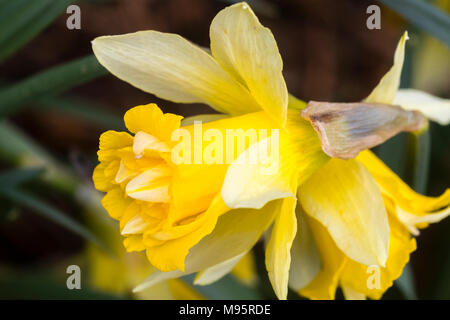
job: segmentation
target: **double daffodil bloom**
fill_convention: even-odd
[[[151,31],[97,38],[93,42],[93,50],[101,64],[119,78],[141,89],[165,99],[183,103],[203,102],[229,117],[203,124],[202,131],[216,133],[198,143],[196,139],[196,124],[183,126],[190,147],[182,152],[193,160],[175,164],[172,155],[180,150],[173,138],[179,132],[181,117],[164,113],[154,104],[132,108],[125,115],[125,124],[131,133],[108,131],[100,137],[99,166],[93,171],[96,188],[107,193],[102,202],[111,216],[119,221],[128,251],[145,251],[149,260],[157,269],[136,291],[141,290],[160,281],[197,272],[196,284],[208,284],[227,274],[267,231],[266,265],[273,288],[280,299],[286,299],[288,285],[305,296],[318,299],[333,298],[337,287],[341,285],[348,298],[367,296],[378,298],[400,274],[416,244],[408,232],[447,216],[449,209],[429,214],[450,204],[450,192],[436,199],[417,195],[369,151],[364,151],[356,159],[346,160],[402,131],[416,130],[423,127],[423,114],[391,105],[397,92],[404,52],[405,35],[397,48],[394,65],[366,101],[345,107],[345,112],[336,112],[336,104],[305,104],[289,95],[282,74],[282,61],[272,33],[261,25],[248,5],[241,3],[226,8],[217,14],[210,27],[211,53],[176,35]],[[225,135],[232,129],[244,136],[252,129],[259,133],[246,140],[244,148],[235,151],[230,162],[205,163],[195,161],[195,156],[211,153],[211,144],[226,145]],[[263,149],[278,149],[278,157],[250,164],[242,160],[254,157]],[[367,287],[367,266],[377,266],[381,273],[380,285]],[[277,170],[268,173],[273,164]]]

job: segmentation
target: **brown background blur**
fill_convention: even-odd
[[[408,26],[405,20],[375,1],[355,0],[298,0],[260,1],[248,1],[262,23],[272,30],[284,61],[284,74],[290,93],[304,100],[355,101],[363,99],[391,66],[396,43]],[[90,41],[97,36],[119,34],[151,29],[178,34],[202,46],[209,47],[209,24],[218,11],[233,2],[212,0],[131,0],[99,1],[95,3],[81,3],[81,30],[67,30],[66,25],[67,15],[63,15],[40,35],[1,66],[0,78],[13,82],[48,68],[92,53]],[[13,121],[61,159],[68,161],[73,151],[87,159],[86,177],[94,165],[99,135],[106,128],[99,128],[72,117],[48,112],[26,110],[13,117]],[[79,250],[81,243],[76,236],[68,235],[58,227],[53,228],[39,218],[29,218],[11,229],[0,231],[0,260],[18,263],[36,262],[42,259],[55,259],[67,253]],[[162,100],[143,92],[109,75],[70,91],[71,95],[80,96],[93,101],[109,111],[121,117],[128,108],[141,104],[155,102],[166,112],[187,115],[214,112],[204,105],[179,105]],[[414,271],[418,280],[419,292],[426,292],[428,284],[437,281],[436,275],[429,271],[442,261],[432,255],[434,249],[449,245],[448,237],[442,238],[450,228],[450,223],[446,221],[425,231],[419,240],[419,251],[413,255]],[[381,30],[368,30],[366,26],[366,8],[372,4],[378,4],[382,9]],[[448,176],[431,170],[435,182],[429,190],[430,194],[440,194],[448,183]],[[431,165],[448,174],[450,155],[447,147],[443,160],[438,159]],[[446,83],[446,94],[450,93],[450,83]],[[26,235],[24,239],[17,234]]]

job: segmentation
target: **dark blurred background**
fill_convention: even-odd
[[[280,0],[276,1],[254,0],[248,1],[263,24],[272,30],[284,61],[284,74],[290,93],[303,100],[358,101],[366,97],[392,64],[396,44],[405,30],[410,32],[403,85],[420,89],[445,98],[450,98],[450,54],[446,45],[419,30],[400,15],[376,1],[354,0]],[[9,83],[18,82],[36,73],[92,53],[90,41],[98,36],[119,34],[151,29],[178,34],[202,46],[209,47],[209,25],[216,13],[234,1],[204,0],[98,0],[78,2],[81,9],[81,30],[68,30],[66,26],[67,13],[63,13],[28,44],[0,64],[0,80]],[[42,146],[60,161],[67,164],[89,183],[92,170],[96,162],[99,134],[110,127],[56,108],[41,108],[30,102],[25,108],[9,117],[10,121]],[[50,266],[83,251],[84,243],[80,237],[61,228],[55,223],[41,216],[33,214],[33,210],[8,205],[8,218],[0,221],[0,267],[32,270],[33,266]],[[109,74],[72,89],[64,94],[78,101],[86,101],[117,120],[117,128],[124,111],[133,106],[155,102],[166,112],[172,112],[186,116],[214,112],[205,105],[178,105],[146,94]],[[419,298],[450,298],[450,265],[449,244],[450,220],[446,220],[423,231],[418,239],[418,250],[412,256],[412,274]],[[428,180],[425,191],[427,195],[439,195],[449,186],[450,168],[449,128],[431,124],[431,156]],[[388,142],[384,150],[377,150],[390,166],[409,183],[413,183],[408,172],[407,158],[408,136],[402,135]],[[79,219],[80,207],[68,197],[49,187],[44,187],[38,192],[46,201],[75,219]],[[381,6],[381,30],[368,30],[366,26],[367,8],[371,3]],[[386,297],[399,297],[395,287]],[[439,5],[448,6],[448,1],[441,1]],[[10,168],[5,162],[2,168]]]

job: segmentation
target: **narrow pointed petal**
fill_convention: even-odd
[[[300,294],[310,299],[319,300],[331,300],[335,298],[335,293],[339,283],[340,275],[348,259],[345,256],[337,247],[327,230],[320,222],[313,218],[307,216],[307,220],[312,232],[319,251],[322,264],[320,272],[317,275],[307,286],[299,290],[299,294]]]
[[[135,33],[112,36],[105,36],[94,39],[92,43],[93,51],[100,63],[114,75],[123,80],[144,91],[154,94],[158,97],[176,102],[187,103],[201,102],[207,104],[218,111],[233,114],[239,114],[256,111],[260,108],[244,87],[236,81],[205,51],[179,36],[174,34],[163,33],[155,31],[141,31]]]
[[[242,2],[228,7],[219,12],[214,19],[210,27],[211,49],[212,55],[228,73],[232,75],[236,81],[247,87],[251,94],[262,108],[267,112],[279,123],[284,125],[287,113],[288,91],[282,73],[282,60],[275,40],[270,30],[262,26],[252,10],[246,3]]]
[[[415,236],[419,235],[419,231],[418,228],[423,228],[427,226],[432,223],[436,223],[450,216],[450,206],[436,212],[425,214],[414,214],[401,209],[400,207],[396,207],[396,213],[398,218],[408,229]]]
[[[425,92],[417,90],[411,89],[400,89],[395,96],[394,100],[394,104],[399,105],[403,108],[409,110],[416,110],[421,112],[429,119],[433,121],[437,122],[442,125],[448,125],[450,122],[450,100],[437,97],[431,95]]]
[[[297,204],[296,214],[297,220],[297,232],[291,250],[291,262],[289,278],[289,287],[296,291],[298,291],[308,285],[317,275],[321,269],[320,255],[310,227],[306,218],[306,214],[301,207],[300,204]]]
[[[318,220],[325,226],[338,246],[348,257],[365,265],[377,265],[384,266],[388,257],[389,239],[389,227],[386,211],[379,188],[367,169],[361,164],[355,160],[346,160],[332,159],[307,180],[300,188],[299,193],[301,203],[306,213]]]
[[[397,46],[394,56],[394,63],[390,70],[386,73],[375,88],[371,93],[364,101],[368,103],[377,103],[392,104],[393,101],[400,84],[401,74],[404,60],[405,52],[405,44],[408,39],[408,34],[406,31],[401,38]]]
[[[297,199],[292,197],[281,200],[280,208],[272,228],[271,236],[266,249],[266,266],[271,284],[278,298],[279,299],[283,300],[287,299],[289,272],[291,261],[291,247],[297,231],[297,224],[295,210]]]
[[[420,194],[414,191],[377,157],[373,152],[367,150],[360,153],[360,154],[356,159],[364,164],[381,188],[383,193],[388,195],[395,203],[397,205],[405,211],[415,214],[422,215],[450,206],[450,189],[447,189],[440,197],[428,197]]]

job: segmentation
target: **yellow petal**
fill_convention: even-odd
[[[143,172],[128,182],[125,190],[128,196],[132,198],[145,201],[156,202],[168,202],[170,198],[169,195],[169,179],[168,177],[169,173],[169,169],[164,166],[158,166]]]
[[[449,205],[450,203],[450,189],[447,189],[444,194],[438,197],[428,197],[417,193],[413,190],[404,182],[378,158],[371,151],[367,150],[360,153],[356,159],[365,165],[381,188],[383,193],[387,194],[399,207],[405,211],[421,215],[440,209]]]
[[[114,180],[117,184],[119,184],[130,178],[134,177],[136,174],[137,173],[133,171],[126,167],[123,160],[121,160],[120,163],[119,168],[117,171],[117,173]]]
[[[126,237],[124,240],[124,245],[127,251],[130,252],[138,252],[142,251],[146,249],[142,241],[142,236],[140,235],[133,235]]]
[[[194,251],[193,247],[203,238],[214,230],[219,216],[230,209],[225,205],[219,195],[213,199],[213,200],[208,210],[197,217],[195,221],[189,224],[190,232],[184,232],[178,237],[173,237],[173,239],[169,239],[161,244],[147,249],[146,253],[149,260],[155,267],[165,272],[179,269],[182,271],[190,271],[189,260],[185,260],[188,253]],[[192,272],[198,271],[205,268],[200,268]],[[183,228],[183,226],[179,226],[175,228]]]
[[[126,197],[123,191],[120,187],[116,187],[107,192],[107,193],[103,198],[101,202],[103,206],[111,217],[117,220],[119,220],[122,216],[131,201],[130,199]]]
[[[405,52],[405,44],[408,39],[408,34],[406,31],[401,38],[397,46],[394,56],[394,63],[390,70],[386,73],[375,88],[371,93],[364,101],[371,103],[379,103],[392,104],[397,91],[399,87]]]
[[[232,270],[239,262],[247,252],[244,252],[232,258],[221,263],[201,271],[201,272],[197,273],[194,283],[196,285],[207,285],[213,283],[232,271]]]
[[[115,187],[116,185],[114,180],[115,176],[115,172],[112,172],[112,174],[108,174],[107,169],[109,165],[115,166],[115,169],[118,170],[119,168],[119,161],[115,162],[108,163],[108,162],[101,163],[95,167],[93,174],[93,180],[95,187],[97,190],[106,192]]]
[[[431,95],[425,92],[417,90],[411,89],[400,89],[395,96],[393,103],[400,106],[405,109],[410,110],[416,110],[421,112],[429,119],[437,122],[442,125],[446,125],[450,123],[450,100],[437,97]]]
[[[110,130],[101,134],[99,142],[99,146],[98,157],[99,161],[103,162],[106,161],[110,161],[118,158],[118,153],[117,155],[118,150],[121,150],[132,145],[133,141],[133,137],[129,134],[125,132],[119,132]]]
[[[161,141],[157,138],[143,131],[138,131],[134,137],[133,150],[136,156],[144,155],[146,150],[160,152],[170,152],[171,150],[165,142]]]
[[[134,33],[114,36],[107,36],[96,38],[92,43],[94,53],[101,64],[113,74],[123,80],[144,91],[154,94],[158,97],[176,102],[187,103],[201,102],[209,105],[218,111],[231,114],[239,114],[259,110],[258,106],[245,88],[231,77],[208,53],[178,35],[151,31],[142,31]]]
[[[210,30],[211,48],[212,55],[220,64],[226,70],[239,82],[246,86],[259,105],[279,123],[283,125],[286,120],[288,96],[286,85],[282,73],[282,60],[275,40],[270,30],[262,26],[248,4],[243,2],[227,7],[218,13],[211,24]]]
[[[122,235],[129,235],[142,233],[148,226],[144,219],[139,215],[135,215],[134,217],[127,222],[121,232]]]
[[[416,248],[416,243],[415,239],[411,237],[408,231],[395,217],[393,213],[389,213],[389,217],[390,229],[391,229],[390,238],[389,257],[384,268],[380,268],[376,266],[366,266],[349,259],[344,268],[341,275],[341,280],[343,287],[350,287],[354,290],[368,296],[373,299],[379,299],[382,295],[402,273],[404,266],[408,263],[410,255]]]
[[[292,162],[288,161],[291,151],[287,148],[279,151],[273,148],[273,144],[278,144],[278,139],[272,136],[252,145],[235,160],[232,163],[227,171],[221,192],[223,198],[228,207],[233,208],[253,208],[257,209],[261,208],[269,201],[276,199],[295,196],[291,189],[292,176],[295,176],[295,167]],[[264,151],[268,149],[273,156],[269,156],[266,162],[262,157],[268,152]],[[257,159],[253,164],[252,159]]]
[[[297,110],[301,110],[305,108],[307,105],[307,103],[297,98],[291,94],[289,94],[288,97],[288,108]]]
[[[275,219],[275,222],[272,229],[271,236],[266,249],[266,266],[268,273],[269,279],[276,294],[279,299],[285,300],[287,297],[288,288],[289,272],[291,261],[291,247],[297,231],[297,225],[295,209],[298,200],[294,197],[290,197],[280,201],[280,207]]]
[[[171,140],[172,133],[175,129],[179,128],[182,117],[171,113],[163,113],[161,109],[155,104],[150,104],[133,107],[127,111],[124,116],[124,121],[126,126],[129,131],[136,134],[140,132],[144,132],[161,140],[166,142]]]
[[[337,247],[327,230],[317,220],[308,217],[307,220],[312,232],[319,251],[322,264],[321,270],[315,278],[306,287],[299,290],[299,294],[300,294],[310,299],[318,300],[330,300],[335,298],[335,294],[339,281],[340,274],[344,266],[347,259],[341,251]]]
[[[289,278],[289,285],[293,290],[298,291],[308,285],[317,275],[321,269],[321,265],[320,256],[310,227],[306,218],[306,214],[301,207],[299,203],[296,208],[297,226],[297,232],[291,250],[291,262]]]
[[[363,264],[384,266],[388,256],[389,240],[389,226],[386,212],[380,190],[367,169],[355,160],[348,160],[332,159],[308,179],[301,187],[299,193],[301,203],[306,213],[320,221],[328,230],[339,248],[350,258]]]

